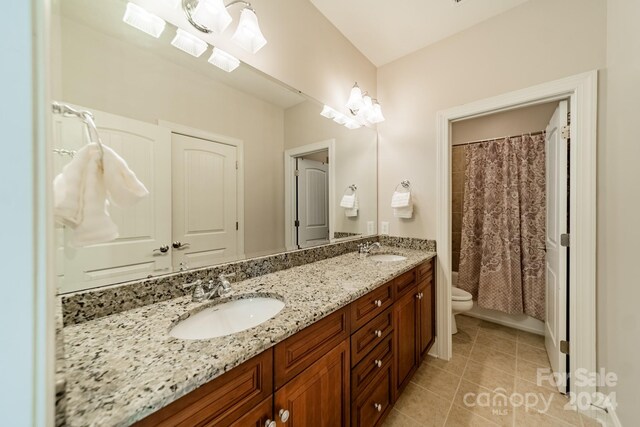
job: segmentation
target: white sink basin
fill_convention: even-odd
[[[391,254],[375,254],[377,255],[372,255],[368,257],[371,261],[384,262],[393,262],[402,261],[407,259],[407,257],[399,255]]]
[[[270,319],[280,312],[285,306],[284,302],[274,298],[262,297],[253,297],[235,300],[213,306],[204,309],[183,320],[170,330],[169,335],[175,338],[197,340],[225,336],[240,332],[256,326]]]

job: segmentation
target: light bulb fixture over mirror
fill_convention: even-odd
[[[381,107],[377,99],[373,99],[367,92],[362,93],[362,91],[356,82],[352,88],[346,106],[354,117],[356,121],[364,125],[371,124],[376,124],[385,120]]]
[[[232,6],[237,4],[244,5],[240,15],[238,26],[231,39],[244,49],[254,54],[260,50],[267,42],[259,27],[257,16],[250,3],[243,0],[235,0],[225,5],[223,0],[182,0],[182,8],[189,23],[198,30],[204,33],[222,34],[233,20],[227,9]]]

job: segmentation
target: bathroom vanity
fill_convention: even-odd
[[[197,303],[188,296],[175,298],[64,327],[67,398],[66,419],[68,425],[254,425],[259,426],[290,425],[343,425],[366,426],[380,425],[434,342],[435,320],[435,295],[434,252],[429,251],[383,246],[383,250],[406,257],[403,261],[377,262],[353,252],[235,282],[230,297]],[[188,313],[229,300],[255,296],[278,298],[286,303],[281,312],[258,326],[232,335],[202,340],[184,340],[171,337],[169,331]]]

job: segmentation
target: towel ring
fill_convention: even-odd
[[[403,180],[396,186],[394,191],[398,191],[398,187],[402,186],[405,190],[409,191],[411,187],[410,182],[409,180]]]
[[[353,184],[351,185],[350,185],[345,189],[345,193],[350,190],[354,193],[357,191],[357,185]]]
[[[93,114],[89,111],[85,110],[78,110],[66,104],[62,104],[57,102],[52,102],[52,110],[54,114],[59,114],[65,117],[76,117],[82,120],[87,127],[87,133],[89,142],[96,142],[100,152],[100,161],[102,161],[104,157],[104,150],[102,142],[93,118]]]

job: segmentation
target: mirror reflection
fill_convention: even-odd
[[[339,239],[376,233],[377,134],[372,128],[348,129],[320,115],[322,104],[243,63],[229,73],[209,63],[210,51],[196,58],[171,45],[177,29],[169,24],[157,39],[123,22],[127,2],[119,0],[88,2],[81,0],[54,1],[53,28],[53,99],[92,113],[102,142],[120,156],[150,194],[129,208],[110,204],[107,209],[118,230],[117,239],[92,245],[78,245],[71,227],[57,225],[59,290],[63,293],[327,243]],[[77,118],[54,115],[55,169],[58,174],[88,142],[85,125]]]

